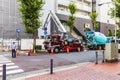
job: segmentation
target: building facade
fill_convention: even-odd
[[[51,7],[48,8],[48,7],[43,9],[45,10],[48,9],[46,8],[50,9],[44,13],[43,11],[44,14],[48,14],[49,11],[50,10],[54,11],[62,23],[64,24],[64,20],[65,21],[67,20],[69,15],[70,15],[68,8],[68,6],[70,2],[74,2],[77,7],[77,11],[75,15],[76,17],[75,26],[77,30],[80,30],[78,31],[82,34],[84,34],[84,28],[85,24],[89,24],[92,29],[91,19],[90,21],[89,15],[92,11],[96,11],[98,14],[97,21],[99,24],[98,32],[99,31],[103,33],[107,36],[108,34],[108,30],[111,29],[114,33],[115,31],[115,23],[114,19],[110,19],[112,18],[108,15],[108,13],[111,7],[112,9],[113,5],[112,3],[110,4],[105,4],[101,6],[97,5],[101,3],[111,2],[111,0],[104,0],[106,1],[100,0],[53,0],[53,4],[52,2]],[[44,5],[47,5],[51,3],[51,1],[46,0],[47,3]],[[44,33],[41,31],[40,31],[40,32]],[[46,19],[45,17],[44,19]],[[49,31],[49,29],[47,30]],[[51,32],[47,32],[49,33]]]
[[[106,32],[110,29],[112,29],[114,32],[114,23],[115,25],[113,18],[112,20],[108,14],[109,9],[112,4],[107,4],[102,6],[98,6],[99,3],[109,2],[112,0],[51,0],[45,0],[45,5],[43,6],[42,17],[40,17],[40,19],[43,25],[45,24],[44,23],[50,10],[54,11],[62,23],[67,20],[69,15],[70,15],[68,8],[68,6],[70,2],[74,2],[77,7],[77,11],[75,15],[76,17],[75,26],[78,31],[83,34],[84,34],[84,26],[85,24],[89,24],[92,29],[91,22],[89,16],[90,12],[95,11],[98,13],[97,21],[101,24],[100,25],[99,31],[105,34],[105,35],[109,34]],[[0,0],[0,32],[0,38],[4,38],[8,39],[13,38],[17,38],[16,28],[21,30],[20,37],[23,38],[29,38],[32,36],[27,34],[26,33],[25,35],[24,30],[25,32],[24,27],[25,26],[21,25],[21,21],[20,14],[18,10],[19,4],[16,0]],[[44,32],[42,28],[43,26],[41,26],[38,30],[38,36],[40,39],[41,35],[44,35]],[[52,24],[50,23],[48,28],[47,29],[47,33],[50,34],[52,30],[50,30],[50,25],[52,28]]]
[[[15,1],[18,1],[16,0],[0,0],[0,38],[7,39],[11,39],[12,38],[16,39],[17,37],[26,38],[30,36],[30,35],[23,33],[25,32],[24,29],[23,25],[21,24],[21,20],[19,10],[18,12],[19,3]],[[16,29],[20,29],[21,31],[18,36],[16,30]]]

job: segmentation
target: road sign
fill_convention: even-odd
[[[44,27],[45,32],[47,29],[47,27]]]
[[[16,29],[16,33],[17,31],[18,33],[22,31],[20,29]]]
[[[44,31],[44,35],[47,35],[47,33],[48,32]]]

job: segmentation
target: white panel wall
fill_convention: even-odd
[[[112,3],[106,4],[100,5],[102,6],[98,6],[98,4],[109,2],[113,2],[110,0],[96,0],[96,7],[97,5],[96,11],[99,13],[98,18],[97,20],[104,23],[115,24],[114,18],[113,20],[110,16],[109,14],[108,16],[109,9],[110,11],[110,8],[114,7]]]
[[[44,23],[46,19],[49,12],[49,10],[55,11],[55,2],[57,1],[53,0],[45,0],[45,3],[43,7],[42,15],[43,16],[39,19],[42,20],[42,26],[43,24],[44,26]],[[40,29],[38,29],[39,38],[41,35],[44,35],[44,31],[42,29],[43,26],[42,27],[41,25]],[[49,35],[50,31],[49,29],[50,29],[49,25],[48,24],[48,30],[47,31]]]

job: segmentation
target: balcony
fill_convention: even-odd
[[[58,10],[57,9],[56,13],[64,15],[68,15],[66,16],[70,15],[70,13],[66,11]],[[89,19],[89,16],[83,15],[79,13],[75,13],[77,14],[74,16],[81,18]]]
[[[84,0],[87,2],[92,2],[92,0]]]
[[[86,11],[87,12],[91,12],[92,9],[91,6],[84,5],[81,3],[76,3],[75,1],[75,4],[79,10]],[[68,6],[70,2],[69,0],[58,0],[58,5]]]

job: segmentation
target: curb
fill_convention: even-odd
[[[34,77],[34,76],[38,76],[50,73],[50,69],[45,69],[41,70],[38,70],[29,72],[25,72],[20,74],[13,75],[15,74],[9,76],[8,75],[6,80],[25,80],[25,78]],[[81,63],[69,65],[59,67],[55,67],[54,70],[54,72],[62,71],[63,70],[67,70],[79,67],[80,66],[86,65],[92,62],[83,62],[85,63]]]

